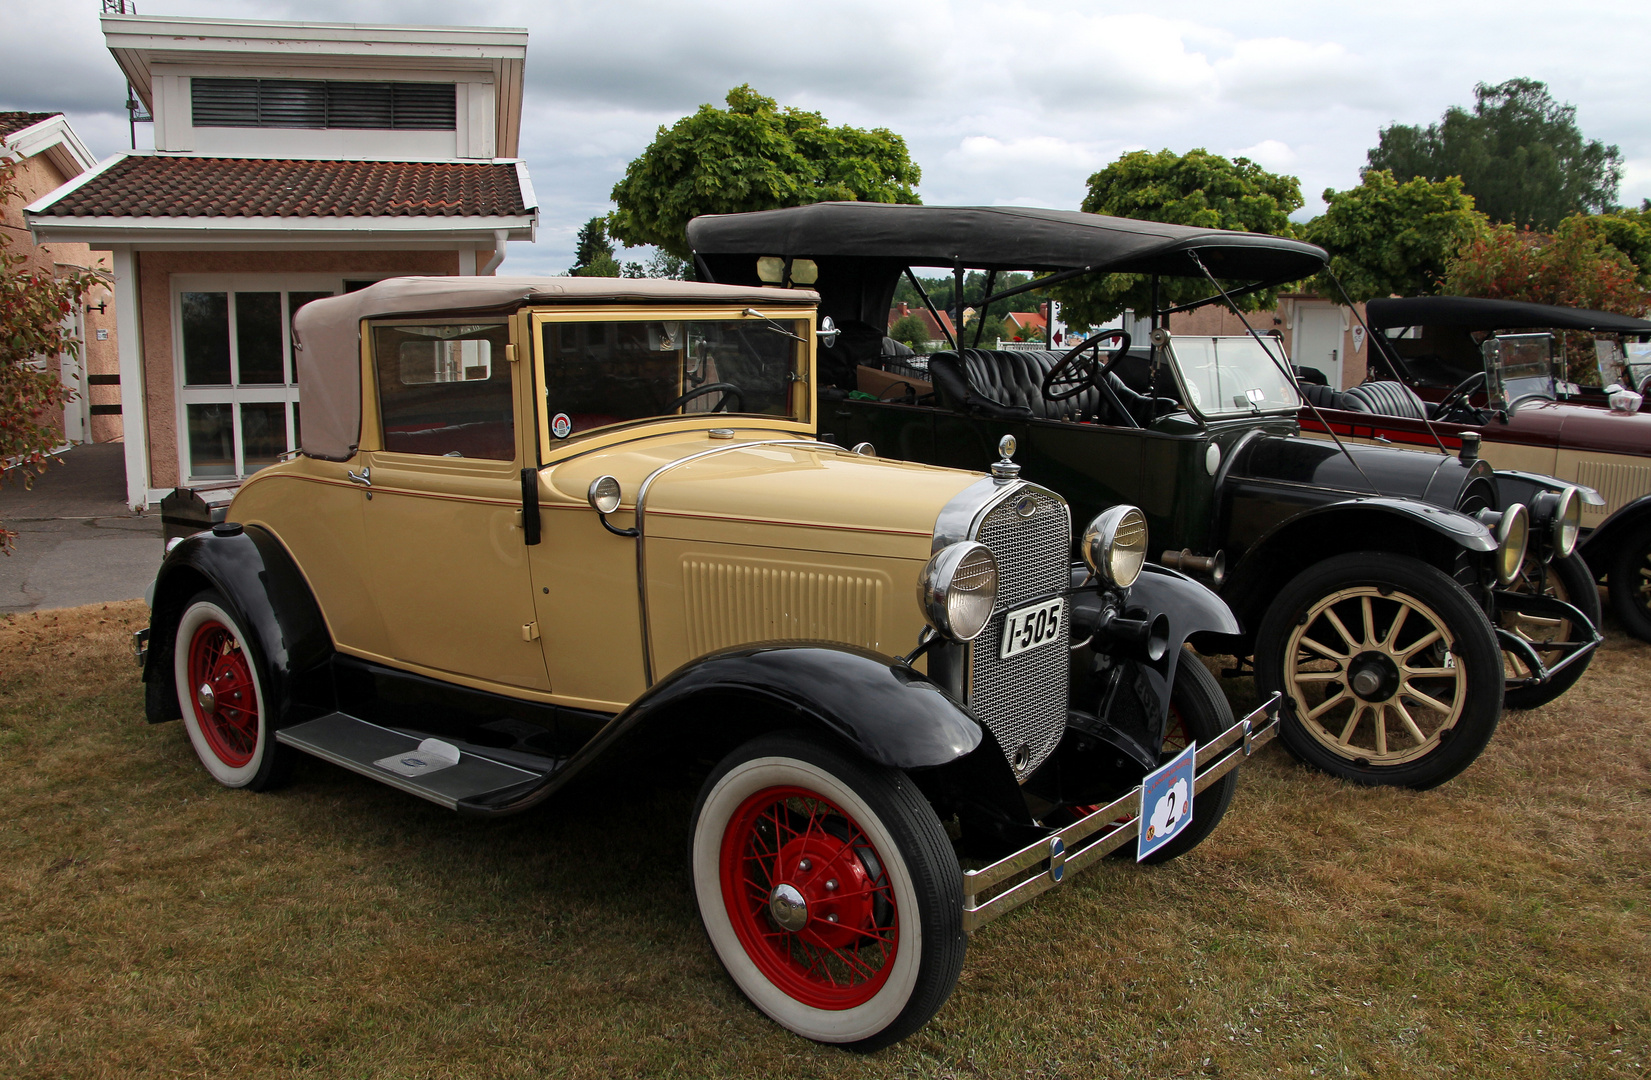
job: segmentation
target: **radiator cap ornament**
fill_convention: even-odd
[[[1019,478],[1020,466],[1011,459],[1017,448],[1017,443],[1014,435],[1003,435],[998,444],[998,451],[1001,456],[1000,460],[991,465],[991,474],[998,483],[1007,483]]]

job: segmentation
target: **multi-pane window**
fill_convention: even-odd
[[[246,477],[298,445],[301,421],[291,318],[307,302],[342,291],[340,285],[327,288],[305,282],[304,288],[258,287],[193,287],[192,279],[183,279],[176,294],[177,341],[181,351],[178,365],[181,420],[180,457],[185,482]]]
[[[195,77],[191,79],[192,117],[194,127],[417,130],[456,130],[456,90],[454,82],[391,82]]]

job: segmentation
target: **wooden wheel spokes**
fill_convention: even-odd
[[[1500,620],[1503,627],[1533,645],[1545,664],[1551,665],[1563,657],[1563,651],[1543,649],[1544,645],[1571,641],[1575,636],[1572,621],[1561,618],[1550,618],[1509,611]],[[1556,573],[1550,573],[1529,555],[1514,582],[1509,585],[1509,591],[1538,595],[1548,595],[1568,603],[1571,599]],[[1504,651],[1504,671],[1510,678],[1521,678],[1533,674],[1525,663],[1510,652]]]
[[[1451,655],[1451,639],[1445,621],[1420,600],[1395,590],[1386,595],[1371,585],[1339,590],[1315,602],[1288,642],[1286,680],[1296,717],[1313,737],[1336,754],[1363,764],[1397,765],[1428,753],[1463,714],[1467,675]]]

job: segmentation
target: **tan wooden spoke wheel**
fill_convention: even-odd
[[[1576,629],[1570,619],[1545,617],[1506,611],[1500,615],[1498,621],[1502,628],[1510,631],[1531,644],[1545,665],[1551,665],[1561,657],[1562,653],[1541,646],[1572,640]],[[1527,555],[1519,574],[1508,587],[1509,591],[1549,596],[1568,603],[1573,602],[1564,582],[1556,575],[1546,572],[1531,555]],[[1531,674],[1528,665],[1513,653],[1503,652],[1504,666],[1508,677],[1517,678]]]
[[[1332,753],[1363,765],[1392,766],[1412,762],[1430,753],[1462,717],[1467,695],[1467,674],[1452,654],[1455,646],[1447,621],[1421,600],[1403,591],[1358,585],[1328,593],[1311,606],[1290,635],[1285,650],[1285,687],[1305,731]]]

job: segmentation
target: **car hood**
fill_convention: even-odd
[[[1491,466],[1481,461],[1465,465],[1457,457],[1406,449],[1346,444],[1346,449],[1357,462],[1357,468],[1335,443],[1299,436],[1266,435],[1249,440],[1234,465],[1234,474],[1260,480],[1338,490],[1361,497],[1376,494],[1411,498],[1446,507],[1456,507],[1461,490],[1476,476],[1491,476]]]
[[[781,432],[738,430],[732,440],[712,440],[705,431],[665,434],[613,445],[545,468],[540,491],[560,502],[584,507],[589,484],[604,473],[617,477],[624,494],[614,522],[628,526],[640,498],[645,536],[927,560],[938,515],[947,503],[979,478],[980,474],[865,456]]]
[[[1505,423],[1493,418],[1480,429],[1487,439],[1557,447],[1575,451],[1651,455],[1651,413],[1617,413],[1608,409],[1564,402],[1521,402]]]

